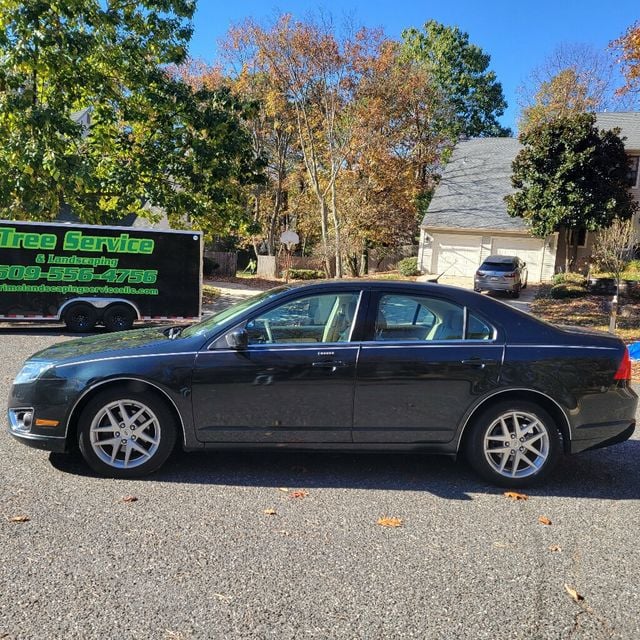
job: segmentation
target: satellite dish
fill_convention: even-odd
[[[282,233],[280,237],[280,242],[285,245],[286,245],[289,250],[291,250],[293,246],[297,245],[299,242],[299,238],[298,234],[292,231],[288,230]]]

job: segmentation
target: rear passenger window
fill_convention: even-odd
[[[462,339],[464,313],[463,308],[440,299],[419,296],[397,295],[388,294],[381,297],[378,307],[375,329],[375,341],[417,341]]]
[[[493,329],[486,323],[475,315],[471,313],[468,316],[467,332],[466,339],[473,340],[489,340],[493,338]]]
[[[465,336],[465,315],[464,308],[451,302],[438,298],[400,294],[385,294],[380,298],[376,315],[374,341],[407,341],[416,342],[462,340],[489,340],[493,338],[493,328],[476,315],[468,313],[466,332]]]

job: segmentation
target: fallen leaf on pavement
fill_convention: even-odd
[[[224,595],[226,594],[217,593],[213,593],[213,596],[217,598],[219,600],[228,601],[232,599],[232,596]]]
[[[515,500],[528,500],[528,496],[525,494],[520,493],[511,491],[506,491],[508,492],[504,492],[504,496],[510,499]]]
[[[289,489],[285,487],[279,487],[278,490],[282,492],[288,493],[289,491]]]
[[[17,523],[22,523],[30,521],[30,517],[26,515],[17,515],[10,518],[9,519],[10,522]]]
[[[562,550],[560,546],[558,545],[550,545],[548,548],[549,551],[554,552],[561,552]]]
[[[127,495],[122,498],[122,502],[126,503],[130,503],[138,501],[138,498],[135,496],[131,495]]]
[[[265,509],[263,513],[266,515],[271,516],[277,515],[277,512],[275,511],[276,510],[271,508],[269,509]]]
[[[296,499],[303,498],[309,495],[307,491],[303,490],[295,490],[290,493],[290,497]]]
[[[384,527],[402,527],[402,518],[384,516],[378,519],[377,524]]]
[[[552,521],[547,517],[545,516],[541,516],[538,518],[538,522],[543,525],[552,525]]]
[[[575,590],[565,583],[564,586],[566,591],[575,602],[580,602],[584,600],[584,597]]]

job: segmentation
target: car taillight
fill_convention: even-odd
[[[486,272],[479,270],[476,275],[483,277],[486,275]]]
[[[626,346],[625,347],[624,355],[621,362],[614,376],[614,380],[621,381],[625,381],[629,382],[631,379],[631,361],[629,356],[629,352]]]

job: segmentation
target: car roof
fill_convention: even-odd
[[[484,263],[490,262],[495,263],[510,263],[515,262],[519,258],[516,256],[492,255],[491,255],[484,259]]]

